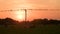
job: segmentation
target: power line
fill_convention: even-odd
[[[60,11],[60,9],[26,9],[27,10],[34,10],[45,11]],[[19,9],[13,10],[15,9],[12,9],[8,10],[0,10],[0,12],[9,11],[14,11],[25,10],[25,9]]]

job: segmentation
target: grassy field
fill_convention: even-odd
[[[60,25],[45,25],[41,27],[31,28],[20,28],[16,27],[16,28],[12,26],[10,27],[11,26],[7,27],[0,26],[0,34],[60,34]]]

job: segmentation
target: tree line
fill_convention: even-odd
[[[60,25],[60,20],[56,20],[52,19],[48,20],[47,18],[43,19],[35,19],[31,21],[24,21],[20,22],[12,19],[11,18],[7,18],[3,19],[0,19],[0,25],[4,26],[3,25],[6,27],[9,25],[16,25],[18,22],[20,26],[21,26],[25,25],[23,26],[29,28],[30,27],[31,28],[36,27],[40,27],[42,25]]]

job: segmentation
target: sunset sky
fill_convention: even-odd
[[[13,10],[22,9],[60,9],[60,0],[0,0],[0,11],[3,10],[11,10],[12,9]],[[60,13],[60,11],[57,11],[53,10],[55,11],[50,11],[49,10],[47,11],[42,10],[44,11],[33,10],[31,11],[32,10],[26,10],[28,11],[27,14],[27,19],[30,20],[38,18],[42,18],[55,19],[60,19],[60,15],[59,17]],[[8,12],[0,12],[0,18],[10,17],[14,19],[18,19],[16,20],[22,19],[23,20],[25,16],[25,14],[24,10],[23,11],[23,12],[20,10],[21,11]]]
[[[26,8],[35,8],[33,9],[38,8],[40,9],[41,7],[41,9],[44,8],[48,8],[49,9],[54,8],[52,9],[60,8],[60,0],[0,0],[0,9],[3,9],[1,10],[6,9],[13,9]]]

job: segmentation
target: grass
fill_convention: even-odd
[[[60,34],[60,25],[46,25],[41,27],[37,28],[39,27],[33,28],[17,28],[16,26],[16,28],[12,26],[10,27],[6,27],[8,28],[1,26],[0,27],[0,34]]]

